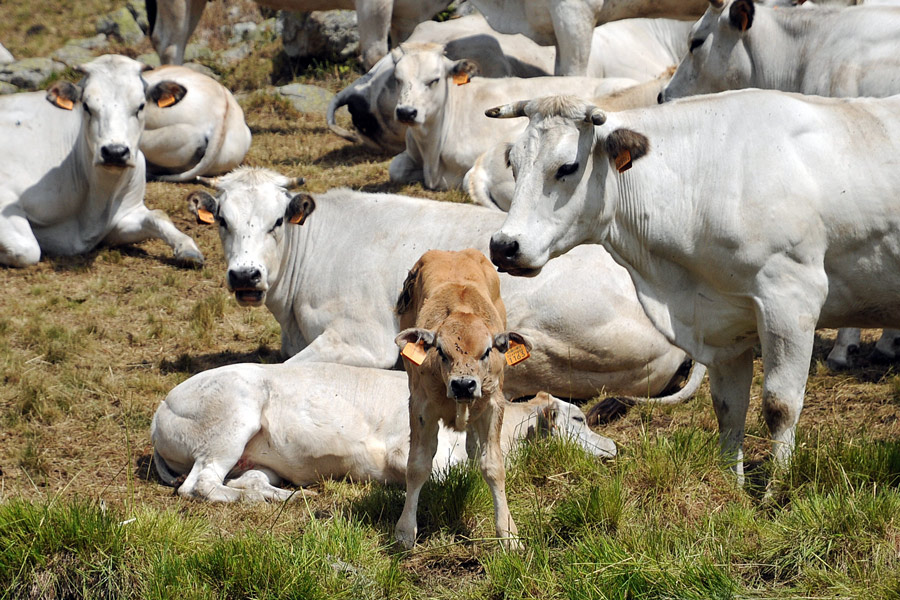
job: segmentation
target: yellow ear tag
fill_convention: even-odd
[[[426,352],[424,348],[424,342],[420,341],[414,344],[410,342],[405,345],[401,352],[401,355],[417,366],[422,364],[426,356]]]
[[[204,223],[211,224],[215,222],[214,214],[208,210],[202,208],[198,208],[197,215],[198,220]]]
[[[173,105],[176,101],[174,95],[168,93],[158,98],[157,103],[158,107],[163,108]]]
[[[74,102],[67,98],[60,96],[55,97],[55,104],[59,107],[68,110],[73,110],[74,106]]]
[[[525,360],[530,357],[530,353],[525,345],[513,342],[511,340],[509,348],[505,354],[506,361],[509,366],[515,365]]]
[[[459,85],[463,85],[469,83],[470,79],[468,73],[464,72],[460,72],[455,74],[454,74],[452,79],[455,84],[459,86]]]
[[[619,173],[626,171],[632,167],[632,161],[630,152],[628,149],[624,149],[619,153],[615,159],[615,165]]]
[[[290,218],[289,220],[290,224],[301,225],[304,223],[306,216],[304,213],[297,213]]]

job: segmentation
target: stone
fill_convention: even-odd
[[[200,43],[190,43],[185,47],[184,61],[192,61],[210,59],[212,56],[212,52],[207,45]]]
[[[17,93],[24,90],[22,90],[16,86],[9,83],[0,81],[0,95],[3,95]]]
[[[248,41],[254,41],[259,33],[257,24],[253,22],[240,22],[242,23],[237,23],[231,27],[231,36],[229,39],[229,44],[233,46]]]
[[[0,43],[0,64],[8,64],[16,61],[14,56]]]
[[[248,57],[253,52],[253,46],[248,42],[243,42],[238,45],[230,48],[220,53],[217,58],[218,62],[227,65],[232,66]]]
[[[330,91],[311,85],[295,83],[275,88],[275,94],[288,99],[299,112],[308,113],[325,113],[330,102],[335,95]]]
[[[156,68],[160,66],[161,62],[159,56],[154,52],[139,55],[135,60],[143,63],[151,67]]]
[[[97,35],[89,38],[81,38],[68,40],[66,43],[67,46],[75,46],[89,50],[103,50],[107,48],[109,44],[107,35],[103,33],[98,33]]]
[[[48,58],[41,57],[24,59],[0,66],[0,80],[27,90],[38,90],[49,77],[64,70],[66,65]]]
[[[358,55],[359,41],[355,11],[339,10],[331,11],[316,11],[305,13],[282,11],[281,18],[283,29],[282,37],[285,53],[292,58],[320,58],[337,61],[342,61]]]
[[[74,45],[67,44],[52,52],[50,56],[51,58],[64,64],[69,67],[75,67],[93,60],[94,54],[90,50]]]
[[[116,37],[126,44],[132,45],[140,43],[143,39],[145,35],[143,31],[128,8],[124,7],[118,10],[101,17],[96,24],[96,32],[102,33]]]

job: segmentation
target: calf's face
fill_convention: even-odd
[[[283,177],[279,180],[249,183],[229,181],[226,176],[216,184],[220,193],[215,197],[203,191],[194,191],[188,198],[189,208],[201,223],[217,223],[227,265],[227,285],[239,304],[245,306],[258,306],[264,303],[269,289],[279,278],[284,249],[285,228],[302,224],[315,207],[313,198],[306,194],[292,194],[285,188],[292,180]]]
[[[401,349],[408,344],[420,344],[427,354],[422,364],[423,368],[442,381],[446,389],[446,397],[461,403],[470,403],[492,394],[502,386],[503,371],[505,362],[504,354],[509,348],[511,342],[525,345],[531,351],[531,343],[518,333],[510,331],[493,334],[481,319],[470,313],[451,313],[435,330],[412,328],[404,330],[394,340]]]

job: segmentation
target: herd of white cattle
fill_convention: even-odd
[[[334,97],[325,118],[333,132],[356,143],[395,154],[387,175],[395,183],[421,182],[428,189],[463,188],[480,207],[340,189],[316,195],[292,191],[304,181],[261,168],[239,167],[252,141],[240,107],[224,86],[183,66],[150,69],[124,56],[102,56],[83,66],[79,84],[57,82],[48,91],[0,97],[0,127],[4,132],[0,177],[0,264],[27,268],[44,254],[69,255],[155,237],[168,243],[179,261],[203,263],[202,251],[163,214],[143,205],[146,178],[207,184],[215,192],[193,191],[186,203],[199,222],[217,226],[227,264],[226,282],[239,305],[268,307],[280,325],[285,365],[229,365],[196,375],[170,391],[150,426],[158,475],[183,496],[218,501],[287,499],[298,493],[279,487],[282,479],[303,487],[327,476],[407,484],[407,499],[395,536],[407,549],[416,543],[416,502],[424,481],[467,456],[478,459],[494,498],[496,534],[509,547],[519,546],[504,489],[503,456],[521,439],[542,433],[565,436],[598,457],[616,456],[615,443],[589,430],[581,409],[556,397],[587,399],[610,392],[665,404],[693,396],[707,371],[725,460],[743,480],[742,447],[756,345],[763,351],[763,409],[778,466],[791,457],[817,327],[843,327],[828,362],[834,369],[851,365],[861,327],[900,327],[900,6],[793,6],[740,0],[471,0],[481,13],[440,23],[428,21],[447,1],[356,0],[365,75]],[[153,43],[164,62],[178,62],[203,9],[204,0],[148,1]],[[900,354],[900,330],[886,329],[875,350],[890,360]],[[280,0],[279,8],[322,9],[311,0]],[[337,125],[337,110],[347,106],[354,130]],[[693,359],[687,383],[673,391]],[[402,43],[388,51],[387,34]]]

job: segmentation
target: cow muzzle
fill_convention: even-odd
[[[100,164],[105,167],[123,168],[135,166],[132,159],[132,153],[127,145],[118,143],[104,145],[100,149]]]
[[[395,112],[397,120],[408,125],[413,125],[416,123],[416,119],[418,115],[418,111],[416,108],[407,106],[397,106]]]
[[[469,376],[451,377],[448,387],[448,397],[459,403],[470,403],[481,397],[481,388],[480,383],[476,378]]]
[[[255,267],[249,267],[238,269],[230,269],[227,274],[228,286],[233,292],[238,303],[243,306],[259,306],[264,302],[266,294],[262,273],[260,269]]]
[[[541,267],[535,268],[525,267],[520,265],[521,255],[518,241],[502,233],[498,232],[492,236],[490,243],[490,257],[493,264],[497,267],[498,271],[515,276],[524,276],[529,277],[534,276],[540,273]]]

